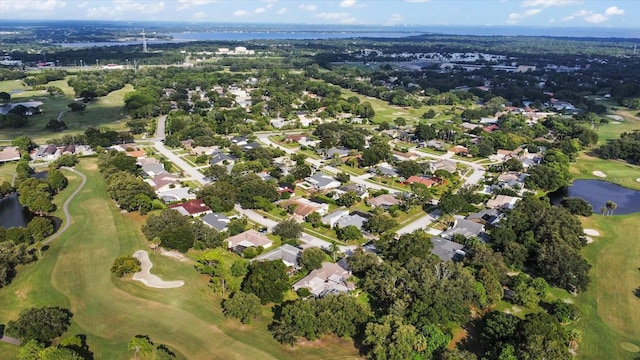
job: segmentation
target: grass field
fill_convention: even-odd
[[[64,91],[64,95],[51,96],[45,91],[33,91],[25,89],[21,82],[13,81],[0,81],[0,91],[26,90],[12,95],[11,102],[17,102],[34,100],[43,102],[42,108],[43,113],[29,117],[29,127],[14,129],[3,129],[0,133],[0,140],[9,140],[22,135],[28,135],[37,142],[43,142],[49,139],[66,134],[75,134],[82,133],[87,128],[93,126],[103,126],[115,129],[123,129],[125,114],[123,113],[124,95],[134,89],[131,85],[127,85],[122,89],[110,93],[106,96],[98,98],[88,105],[83,112],[66,112],[68,109],[67,105],[74,100],[74,90],[66,84],[66,80],[53,81],[44,86],[57,86]],[[66,111],[61,118],[67,125],[69,129],[63,132],[53,132],[45,130],[45,126],[50,119],[57,118],[62,111]]]
[[[233,359],[295,359],[358,358],[357,351],[349,340],[342,340],[330,337],[314,343],[301,345],[295,348],[283,347],[273,340],[267,329],[270,318],[267,308],[264,316],[251,325],[241,325],[237,321],[225,319],[222,315],[218,297],[208,286],[206,278],[197,274],[192,265],[151,253],[152,271],[167,280],[185,280],[185,287],[173,289],[150,289],[138,282],[114,278],[109,271],[113,259],[122,254],[132,254],[135,250],[148,248],[139,228],[144,218],[134,214],[123,214],[109,200],[104,190],[104,182],[96,170],[95,160],[82,160],[78,167],[88,178],[87,184],[70,205],[73,222],[67,233],[52,243],[42,260],[19,269],[18,275],[12,284],[0,290],[0,324],[17,317],[20,311],[32,306],[55,305],[69,308],[75,314],[68,334],[86,334],[89,346],[97,359],[129,359],[133,354],[126,350],[126,344],[134,335],[147,334],[154,342],[165,344],[179,354],[179,358],[196,359],[216,358]],[[58,201],[63,201],[77,184],[79,178],[75,177]],[[0,355],[12,353],[2,345]]]
[[[585,154],[581,154],[576,162],[571,165],[570,171],[574,179],[603,179],[592,174],[595,171],[602,171],[607,175],[606,180],[629,188],[640,190],[640,182],[636,181],[640,176],[640,166],[631,164],[620,160],[606,160]]]
[[[595,228],[601,233],[601,237],[594,237],[594,243],[587,245],[583,252],[592,265],[591,276],[592,280],[589,289],[576,298],[576,303],[582,310],[582,318],[576,325],[577,330],[581,332],[582,338],[578,352],[580,359],[636,359],[640,354],[627,351],[624,348],[640,347],[640,298],[633,293],[640,285],[640,275],[638,259],[640,259],[640,232],[640,215],[633,215],[606,217],[595,215],[583,220],[584,228]]]

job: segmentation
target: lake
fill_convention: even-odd
[[[612,201],[616,203],[617,207],[613,214],[623,215],[640,212],[640,191],[634,190],[615,184],[601,180],[575,180],[569,187],[560,189],[548,195],[553,204],[558,204],[563,197],[578,197],[582,198],[591,204],[594,212],[599,213],[601,208],[605,205],[607,201]]]
[[[8,228],[13,227],[26,227],[30,219],[31,215],[27,210],[23,209],[18,200],[18,193],[14,193],[0,201],[0,227]]]

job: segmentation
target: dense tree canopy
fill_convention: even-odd
[[[17,320],[8,321],[6,330],[7,334],[15,337],[25,342],[31,340],[35,340],[46,343],[62,335],[67,329],[73,316],[69,310],[57,307],[45,307],[38,308],[30,308],[20,313]]]

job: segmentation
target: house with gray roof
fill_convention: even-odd
[[[165,174],[169,173],[164,169],[164,165],[160,163],[156,163],[158,164],[150,164],[144,165],[142,166],[142,170],[143,176],[149,177],[152,178],[158,175]]]
[[[485,230],[484,225],[469,220],[461,219],[457,219],[452,227],[441,234],[442,237],[446,239],[451,239],[454,235],[458,234],[467,237],[479,237]]]
[[[318,151],[319,153],[323,153],[326,159],[331,159],[335,157],[344,157],[349,155],[350,150],[346,148],[339,148],[333,147],[335,148],[325,149],[319,149]]]
[[[369,170],[369,172],[380,175],[381,176],[392,178],[393,177],[398,177],[399,175],[397,171],[393,168],[389,166],[382,166],[382,165],[375,168],[373,168]]]
[[[310,185],[317,189],[321,190],[325,190],[329,189],[338,188],[341,184],[340,182],[331,176],[328,175],[321,172],[316,172],[315,174],[305,179]]]
[[[444,239],[440,237],[432,237],[431,240],[434,246],[431,251],[432,254],[435,255],[444,261],[460,261],[467,254],[463,251],[464,245]]]
[[[340,217],[337,222],[335,226],[342,228],[349,226],[354,226],[361,230],[363,226],[369,219],[363,216],[358,213],[354,213],[350,214]]]
[[[338,221],[342,216],[346,216],[349,214],[349,210],[342,208],[344,209],[339,209],[333,212],[322,217],[321,222],[326,225],[327,225],[332,228],[333,228]]]
[[[202,222],[206,225],[220,232],[225,231],[230,221],[230,220],[226,215],[217,213],[209,213],[202,217]]]
[[[176,188],[172,188],[165,190],[156,192],[157,196],[166,203],[185,200],[191,200],[196,198],[196,194],[192,192],[192,189],[188,187],[178,187]]]
[[[269,261],[280,260],[288,267],[296,269],[300,269],[299,259],[301,255],[302,251],[300,248],[287,244],[285,244],[269,252],[261,254],[261,255],[251,260],[252,261]]]
[[[211,153],[212,159],[211,157],[210,164],[213,165],[218,165],[223,166],[228,164],[232,164],[238,159],[234,156],[229,154],[224,153],[219,150],[215,151]]]
[[[493,208],[495,209],[484,209],[476,213],[471,214],[466,217],[466,219],[475,222],[485,225],[496,226],[501,219],[502,219],[504,215],[500,210]]]

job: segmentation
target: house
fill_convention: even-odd
[[[252,142],[242,145],[241,146],[242,151],[246,152],[247,151],[260,148],[263,146],[259,143],[257,142]]]
[[[183,148],[188,149],[186,150],[190,150],[193,148],[193,144],[194,140],[192,139],[188,139],[180,142]]]
[[[222,214],[209,212],[202,218],[202,222],[206,225],[220,232],[225,231],[230,221],[230,220],[226,215]]]
[[[19,151],[17,147],[16,147],[11,146],[3,148],[0,152],[0,163],[8,162],[12,161],[16,161],[20,160],[20,155]]]
[[[58,151],[57,147],[54,145],[50,144],[42,147],[38,150],[36,154],[36,158],[39,159],[47,161],[55,160],[57,157],[56,155]]]
[[[411,160],[415,160],[419,158],[419,155],[415,154],[416,153],[408,152],[392,151],[392,155],[395,160],[400,161]]]
[[[156,163],[158,164],[151,164],[143,165],[142,168],[142,175],[146,177],[150,177],[152,178],[158,175],[164,174],[168,174],[168,172],[164,169],[164,165],[160,163]]]
[[[446,149],[446,145],[444,142],[437,140],[430,140],[424,144],[426,148],[427,147],[432,148],[438,150],[444,150]]]
[[[299,198],[297,199],[291,199],[283,202],[284,207],[296,206],[293,212],[295,219],[301,222],[309,215],[315,212],[321,215],[327,214],[330,205],[316,202],[303,198]]]
[[[219,148],[216,146],[206,146],[208,147],[202,146],[197,146],[190,149],[190,153],[193,155],[197,155],[210,154],[213,156],[213,152],[214,154]]]
[[[329,214],[322,217],[321,222],[326,225],[327,225],[332,228],[333,228],[338,221],[342,216],[346,216],[349,214],[349,210],[342,208],[344,209],[339,209]]]
[[[369,173],[373,173],[379,175],[379,176],[383,176],[389,178],[396,177],[400,176],[396,170],[389,166],[388,166],[381,165],[376,168],[372,168],[368,170]]]
[[[350,152],[350,150],[345,148],[337,148],[333,147],[335,148],[325,149],[319,149],[318,152],[320,153],[324,153],[325,159],[331,159],[337,157],[341,157],[348,156]]]
[[[177,211],[181,214],[185,216],[197,216],[205,214],[211,213],[212,210],[200,199],[194,199],[182,203],[174,204],[168,206],[168,207]]]
[[[483,127],[480,125],[467,122],[463,122],[460,126],[466,131],[470,131],[476,129],[474,128]]]
[[[307,139],[307,137],[306,135],[298,134],[293,134],[295,135],[291,135],[287,136],[286,141],[292,143],[299,143]]]
[[[358,212],[353,212],[353,213],[342,216],[336,222],[335,226],[339,228],[344,228],[348,226],[354,226],[360,230],[362,230],[363,226],[369,220],[370,216],[364,216],[365,214]]]
[[[310,274],[294,284],[293,289],[295,292],[301,288],[307,288],[314,297],[323,297],[329,294],[345,293],[355,289],[355,284],[346,280],[351,276],[351,272],[345,269],[338,264],[334,263],[324,262],[320,269],[313,270]]]
[[[518,172],[507,172],[498,176],[497,181],[498,179],[498,188],[524,189],[524,182],[526,177],[530,175]]]
[[[74,144],[68,144],[64,146],[63,146],[61,150],[61,154],[71,154],[71,155],[75,154],[76,150],[76,148]]]
[[[366,186],[362,184],[357,184],[352,184],[344,185],[340,187],[335,191],[339,194],[343,194],[348,192],[351,191],[355,193],[361,198],[365,198],[369,196],[368,190]]]
[[[468,215],[465,219],[484,225],[496,226],[503,217],[503,213],[497,209],[483,209],[482,211]]]
[[[221,166],[232,165],[237,159],[235,156],[224,153],[219,150],[217,150],[212,153],[211,152],[212,159],[211,157],[210,164],[213,165],[217,165]]]
[[[487,201],[487,207],[491,208],[508,209],[514,209],[515,205],[521,198],[517,197],[502,195],[498,195],[495,199],[490,199],[492,200]]]
[[[448,152],[450,152],[456,155],[463,156],[467,156],[469,153],[469,149],[463,146],[458,145],[448,149]]]
[[[286,126],[292,122],[281,118],[275,118],[277,119],[272,119],[271,118],[270,123],[274,128],[279,129],[280,129]]]
[[[302,251],[300,248],[287,244],[285,244],[269,252],[261,254],[261,255],[251,260],[252,261],[269,261],[280,260],[288,267],[293,268],[297,270],[301,268],[299,261]]]
[[[140,150],[127,151],[124,153],[128,156],[129,156],[133,157],[137,159],[146,157],[146,153],[144,150],[140,149]]]
[[[182,187],[178,176],[171,174],[165,172],[165,173],[160,174],[144,180],[146,182],[157,192],[172,189],[178,187]]]
[[[452,227],[441,234],[442,238],[448,239],[452,238],[456,234],[462,235],[466,237],[479,237],[485,230],[483,225],[478,223],[463,219],[457,219]]]
[[[331,176],[325,174],[321,172],[316,172],[315,174],[305,179],[310,185],[317,189],[321,190],[325,190],[329,189],[338,188],[341,184],[340,182]]]
[[[245,249],[251,247],[259,247],[268,248],[272,246],[273,244],[271,240],[261,235],[256,231],[251,229],[237,235],[231,237],[226,240],[228,244],[229,249],[235,252],[241,252]],[[206,215],[203,219],[203,222],[206,217]]]
[[[405,183],[408,184],[419,183],[424,185],[430,188],[431,187],[435,185],[440,183],[440,179],[433,177],[432,177],[410,176],[406,181]]]
[[[232,144],[240,146],[245,145],[249,143],[249,139],[248,136],[236,136],[230,139]]]
[[[448,172],[451,173],[455,173],[457,170],[457,163],[451,160],[447,159],[441,159],[439,160],[430,162],[429,165],[430,171],[434,173],[439,170],[443,170]]]
[[[177,188],[172,188],[165,190],[160,191],[156,191],[157,196],[166,203],[169,203],[177,201],[196,199],[196,195],[193,193],[191,188],[187,187],[179,187]]]
[[[466,254],[463,250],[464,245],[448,240],[444,239],[440,237],[432,237],[431,240],[433,244],[433,247],[431,251],[432,254],[438,257],[443,261],[459,261],[463,259]]]
[[[393,196],[388,194],[383,194],[368,200],[369,205],[373,206],[374,207],[379,207],[385,209],[387,209],[395,205],[399,205],[400,201]]]

